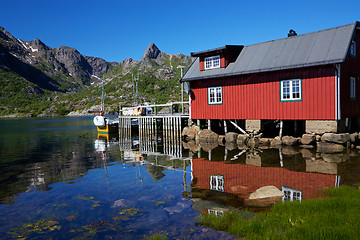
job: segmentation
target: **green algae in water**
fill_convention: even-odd
[[[43,234],[57,230],[58,230],[62,229],[58,222],[50,219],[41,219],[34,223],[26,223],[21,227],[12,229],[12,231],[8,233],[14,238],[19,239],[27,239],[31,234],[35,233],[39,234]]]

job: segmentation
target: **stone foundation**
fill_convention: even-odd
[[[251,132],[259,132],[261,128],[261,120],[246,119],[245,121],[245,125],[246,131]]]
[[[334,133],[338,133],[345,132],[346,128],[345,122],[346,123],[345,119],[341,119],[343,120],[306,120],[306,125],[305,129],[306,133],[314,133],[318,134],[328,132]]]

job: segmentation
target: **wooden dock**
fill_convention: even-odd
[[[189,102],[172,102],[174,103],[152,105],[132,107],[121,108],[121,114],[119,116],[119,140],[122,145],[130,144],[133,140],[133,136],[139,136],[139,150],[146,153],[147,151],[154,152],[158,140],[161,139],[164,146],[164,150],[168,151],[167,154],[179,157],[181,156],[176,154],[182,151],[176,148],[181,148],[181,132],[183,128],[189,124],[189,114],[188,109]]]

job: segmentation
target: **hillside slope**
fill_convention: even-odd
[[[168,54],[161,51],[154,43],[150,43],[140,61],[128,58],[121,62],[107,62],[103,59],[94,57],[84,56],[74,48],[61,46],[56,48],[51,48],[38,39],[31,41],[23,41],[14,37],[4,28],[0,27],[0,116],[51,116],[86,113],[90,109],[97,108],[100,103],[101,82],[104,81],[106,93],[106,105],[108,110],[113,113],[117,110],[118,104],[129,105],[137,100],[141,102],[163,103],[168,101],[180,99],[180,86],[178,82],[180,71],[176,66],[180,65],[188,67],[192,61],[191,57],[181,54]],[[138,79],[139,97],[134,96],[135,79]]]

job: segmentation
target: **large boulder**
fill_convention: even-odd
[[[322,135],[321,140],[325,142],[335,143],[340,144],[344,144],[348,142],[350,142],[351,138],[350,139],[350,134],[348,133],[334,134],[336,133],[326,133]]]
[[[236,143],[238,146],[242,146],[246,145],[248,138],[248,136],[243,134],[239,134],[237,137]]]
[[[258,189],[254,192],[250,194],[249,198],[246,202],[246,205],[252,207],[268,207],[277,202],[281,201],[281,200],[284,195],[279,189],[274,186],[265,186]]]
[[[201,139],[199,143],[201,147],[205,152],[209,152],[213,149],[217,147],[218,147],[218,142],[207,142],[202,140]]]
[[[282,141],[279,136],[275,137],[270,143],[270,147],[277,148],[281,147],[282,145]]]
[[[272,140],[271,138],[259,138],[259,145],[262,146],[269,146]]]
[[[194,125],[192,126],[188,126],[184,128],[181,135],[184,142],[185,141],[195,140],[198,134],[198,127]]]
[[[192,140],[185,142],[183,140],[182,144],[184,148],[184,149],[188,149],[192,151],[193,152],[197,152],[199,147],[199,142],[194,140]]]
[[[359,137],[358,133],[354,133],[350,134],[350,141],[352,144],[356,144],[358,141]]]
[[[225,138],[225,142],[230,143],[236,143],[238,135],[238,133],[232,132],[228,132],[227,134],[226,132]]]
[[[283,136],[285,137],[281,137],[283,138],[281,139],[283,143],[284,144],[288,146],[294,146],[299,144],[299,139],[291,136]]]
[[[303,134],[301,139],[300,140],[301,144],[306,145],[311,145],[316,143],[316,136],[313,134]]]
[[[249,199],[260,199],[274,197],[282,197],[284,196],[283,192],[278,189],[277,187],[273,186],[265,186],[258,189],[254,192],[250,194]]]
[[[230,151],[235,150],[233,149],[237,149],[237,146],[235,142],[225,142],[225,148]]]
[[[217,134],[214,132],[208,129],[204,129],[200,131],[198,135],[201,142],[213,143],[218,142],[218,134]]]
[[[253,138],[249,138],[247,142],[247,146],[253,148],[257,148],[259,145],[259,139],[255,137],[251,137]]]
[[[220,146],[224,146],[225,142],[225,136],[223,135],[219,135],[218,138],[218,143]]]

